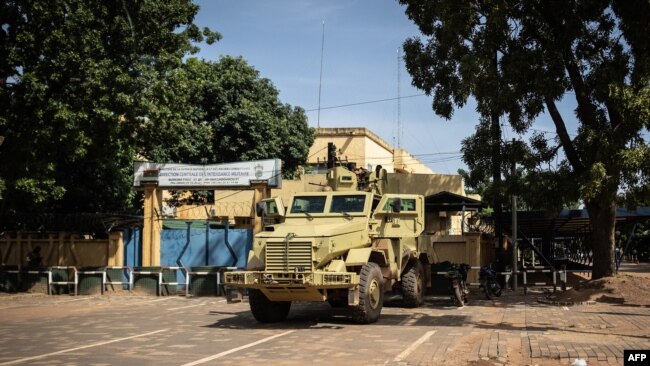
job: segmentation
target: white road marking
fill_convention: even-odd
[[[139,302],[131,303],[127,303],[128,306],[136,305],[152,303],[161,301],[165,301],[170,299],[173,297],[163,297],[165,298],[161,298],[154,300],[147,300]]]
[[[184,309],[187,308],[196,307],[204,305],[203,303],[199,303],[201,304],[190,305],[179,307],[172,308],[166,309],[171,311],[174,310]]]
[[[138,335],[115,339],[108,341],[101,342],[88,345],[54,352],[35,356],[18,359],[11,361],[0,363],[0,365],[8,365],[15,364],[56,355],[93,347],[102,346],[108,344],[122,341],[136,338],[143,337],[162,332],[168,331],[170,329],[162,329],[155,331],[146,333]]]
[[[406,349],[404,351],[394,358],[393,362],[397,362],[401,361],[407,357],[418,347],[423,343],[427,341],[436,331],[434,329],[433,331],[429,331],[425,333],[425,334],[412,344]]]
[[[419,313],[417,314],[415,314],[405,323],[404,324],[400,323],[400,325],[407,326],[411,326],[415,324],[419,319],[423,317],[423,314]]]
[[[244,349],[252,347],[257,345],[271,340],[291,333],[296,330],[292,330],[283,333],[274,335],[249,344],[245,345],[226,351],[210,356],[204,358],[199,360],[184,364],[181,366],[192,366],[208,362],[230,354]]]
[[[413,321],[416,314],[411,314],[410,316],[406,318],[397,325],[399,326],[404,326],[411,323]]]

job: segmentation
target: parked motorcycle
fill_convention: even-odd
[[[479,272],[479,279],[480,287],[485,293],[487,299],[491,299],[496,296],[497,297],[501,296],[501,287],[497,280],[497,272],[490,264],[481,268]]]
[[[462,308],[467,301],[469,290],[466,283],[468,270],[472,267],[466,264],[451,264],[451,265],[445,276],[445,277],[449,279],[450,284],[450,288],[452,292],[451,298],[455,305]]]

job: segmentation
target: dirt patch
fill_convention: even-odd
[[[620,274],[616,276],[603,278],[595,280],[589,280],[577,283],[574,287],[564,292],[559,291],[547,297],[547,301],[562,303],[583,303],[592,301],[604,303],[623,304],[637,306],[650,306],[650,278],[645,276],[640,276],[625,274]]]

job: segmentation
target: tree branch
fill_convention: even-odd
[[[556,11],[553,8],[553,2],[549,2],[540,8],[540,12],[547,23],[550,26],[554,41],[558,43],[558,48],[562,53],[562,58],[565,68],[569,75],[569,79],[575,92],[578,108],[578,117],[583,124],[592,128],[596,128],[596,108],[590,100],[588,91],[575,59],[571,46],[571,40],[566,37],[567,31],[557,17]]]
[[[614,130],[622,124],[623,120],[623,118],[618,109],[608,100],[605,103],[608,113],[611,125]]]
[[[580,174],[584,171],[585,167],[580,158],[567,131],[565,123],[555,104],[554,100],[549,97],[545,97],[545,104],[547,105],[547,109],[555,125],[557,134],[563,147],[568,160],[576,173]]]
[[[573,53],[567,44],[563,53],[563,57],[564,63],[574,90],[578,106],[578,115],[580,120],[584,124],[593,128],[596,128],[596,123],[595,119],[596,113],[596,108],[590,100],[588,95],[588,91],[575,60]]]

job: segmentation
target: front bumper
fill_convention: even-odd
[[[224,285],[231,287],[254,288],[279,287],[310,287],[326,289],[329,288],[352,288],[359,284],[359,275],[352,272],[328,272],[324,271],[306,272],[274,272],[252,271],[242,271],[238,272],[225,272]]]
[[[359,275],[351,272],[327,272],[323,271],[309,272],[273,272],[243,271],[241,272],[225,272],[224,284],[228,287],[255,289],[259,290],[271,301],[323,301],[327,300],[329,289],[347,289],[349,298],[352,293],[352,301],[358,301],[358,295]]]

